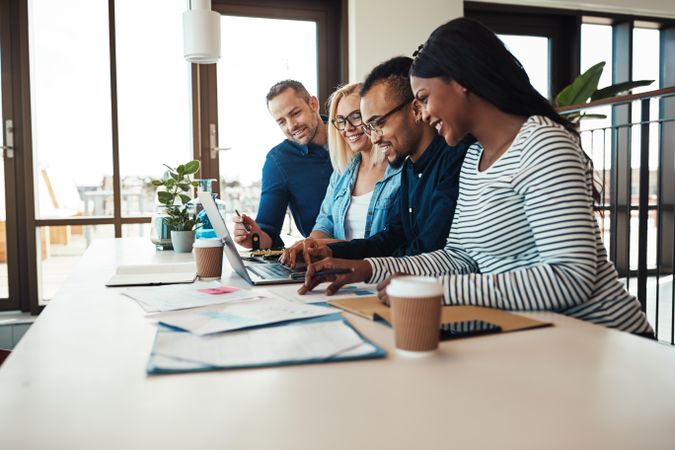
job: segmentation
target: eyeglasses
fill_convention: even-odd
[[[409,98],[388,112],[376,119],[368,123],[362,125],[362,128],[368,136],[379,135],[383,134],[382,128],[385,124],[386,121],[390,116],[399,111],[406,106],[411,102],[412,102],[413,98]]]
[[[348,122],[352,127],[356,128],[363,126],[362,117],[360,111],[356,110],[345,116],[347,117],[339,116],[335,117],[331,122],[337,130],[341,131],[345,129]]]

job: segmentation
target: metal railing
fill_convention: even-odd
[[[576,112],[594,114],[601,113],[607,116],[604,123],[596,119],[582,119],[580,133],[584,149],[593,160],[601,191],[601,198],[597,215],[610,257],[629,290],[637,296],[660,340],[675,345],[675,292],[673,284],[675,241],[675,87],[663,89],[558,109],[562,113]]]

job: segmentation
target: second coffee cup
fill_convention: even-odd
[[[439,280],[431,277],[409,276],[394,277],[386,290],[390,300],[396,347],[398,353],[407,356],[425,356],[431,354],[438,348],[439,340],[441,317],[442,286]]]
[[[203,238],[195,240],[194,248],[197,276],[201,279],[217,279],[221,277],[222,272],[223,250],[223,244],[221,240],[217,238]]]

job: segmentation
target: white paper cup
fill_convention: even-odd
[[[440,333],[442,290],[440,280],[430,277],[407,276],[393,278],[386,290],[390,300],[397,353],[403,356],[411,356],[418,357],[433,354],[438,347]]]
[[[217,279],[221,277],[222,273],[223,249],[223,242],[218,238],[204,238],[196,240],[193,247],[194,249],[197,274],[200,279]]]

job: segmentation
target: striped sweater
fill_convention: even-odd
[[[652,330],[640,308],[639,301],[624,289],[602,243],[599,228],[593,214],[592,184],[593,180],[592,169],[582,153],[575,136],[545,117],[532,116],[524,124],[508,150],[489,168],[481,173],[478,168],[483,148],[477,143],[469,148],[460,174],[460,190],[452,228],[445,249],[414,256],[395,258],[368,258],[373,274],[369,282],[376,283],[397,272],[443,277],[445,303],[485,306],[509,310],[550,310],[605,326],[636,333],[648,333]]]

